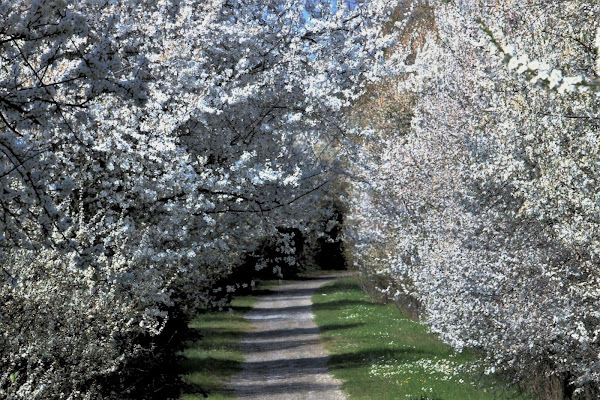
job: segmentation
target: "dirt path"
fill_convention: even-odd
[[[335,279],[328,277],[282,285],[274,289],[275,293],[259,299],[252,310],[245,315],[253,323],[255,330],[244,336],[240,344],[246,356],[242,372],[231,380],[229,386],[235,390],[238,399],[254,399],[301,400],[308,399],[331,400],[342,400],[347,399],[340,390],[340,382],[327,373],[327,354],[321,343],[318,329],[313,319],[311,298],[317,288]]]

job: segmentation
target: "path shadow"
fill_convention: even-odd
[[[284,379],[293,378],[299,376],[303,376],[327,373],[327,363],[328,357],[323,356],[321,357],[285,358],[272,360],[256,361],[246,361],[244,364],[244,384],[250,382],[259,381],[266,382],[265,376],[270,376],[275,372],[280,371],[283,373],[278,378]]]
[[[211,350],[208,354],[189,354],[183,362],[189,374],[209,375],[215,371],[235,377],[243,370],[243,380],[226,387],[210,383],[202,384],[202,388],[189,387],[184,390],[185,394],[201,397],[205,394],[214,395],[237,396],[241,398],[261,398],[271,396],[276,398],[286,393],[299,391],[316,393],[313,398],[319,398],[318,393],[338,389],[337,385],[323,379],[319,376],[327,374],[328,357],[300,357],[300,348],[315,345],[321,342],[319,334],[324,331],[337,331],[358,327],[361,323],[328,324],[321,327],[298,327],[245,333],[242,337],[244,350],[265,355],[278,350],[294,353],[301,358],[281,359],[241,363],[236,359],[227,359],[228,355],[220,353],[218,349],[224,341],[228,343],[238,343],[240,332],[226,327],[198,327],[201,333],[200,346]],[[283,317],[294,318],[294,314],[307,313],[312,311],[316,305],[290,305],[286,307],[257,309],[252,307],[231,305],[223,308],[243,313],[252,320],[252,315],[279,318],[279,314]],[[325,288],[312,288],[290,287],[284,288],[254,289],[250,295],[254,297],[267,297],[274,301],[285,301],[305,297],[309,298]],[[360,302],[348,301],[335,301],[321,306],[333,310]],[[326,279],[322,277],[304,277],[297,280],[322,281]],[[281,371],[280,377],[265,382],[264,376],[274,375]],[[279,358],[280,354],[273,354],[270,358],[275,357]]]
[[[323,325],[320,329],[315,327],[303,328],[277,329],[258,332],[248,332],[243,336],[250,339],[258,339],[262,338],[266,335],[273,338],[282,338],[303,335],[314,335],[324,331],[330,331],[354,328],[363,325],[359,323],[350,323],[346,324],[337,324]],[[208,344],[210,343],[210,339],[206,339],[206,337],[214,337],[218,336],[223,338],[229,338],[233,341],[237,336],[237,331],[224,328],[202,328],[202,333],[206,336],[197,338]]]
[[[243,346],[244,350],[254,353],[270,352],[284,350],[289,350],[299,348],[303,346],[315,345],[320,343],[320,339],[314,336],[309,338],[303,338],[292,340],[282,339],[284,340],[273,340],[273,338],[267,337],[260,337],[264,340],[245,340]]]
[[[344,329],[348,329],[356,327],[363,325],[359,323],[350,323],[348,324],[332,324],[323,326],[320,328],[313,327],[307,328],[299,328],[281,329],[277,329],[259,332],[250,332],[245,335],[246,338],[253,339],[260,338],[266,335],[273,338],[281,338],[302,335],[314,335],[324,331],[331,331]]]
[[[306,313],[312,311],[312,305],[302,305],[300,306],[287,306],[283,307],[263,308],[264,307],[259,308],[255,308],[252,310],[252,314],[263,314],[267,315],[276,314],[283,314],[281,313],[289,314]],[[247,315],[248,317],[252,315]]]
[[[285,300],[296,299],[299,297],[312,297],[316,292],[314,288],[282,288],[280,289],[274,290],[269,294],[272,298],[280,300]]]
[[[337,385],[318,383],[279,383],[275,382],[271,383],[258,382],[249,384],[242,390],[236,392],[237,398],[254,398],[254,399],[281,394],[282,395],[295,392],[302,392],[307,393],[312,392],[318,396],[318,392],[323,392],[332,391],[338,389]],[[320,398],[314,396],[310,398]]]
[[[295,280],[306,281],[314,280],[331,279],[338,279],[351,277],[356,276],[360,273],[357,271],[350,270],[328,269],[322,269],[317,271],[316,271],[315,275],[309,275],[312,273],[307,272],[294,278]]]

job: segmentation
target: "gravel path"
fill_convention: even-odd
[[[332,377],[327,371],[327,354],[320,341],[319,330],[313,320],[311,297],[317,288],[335,279],[328,277],[282,285],[274,289],[274,293],[259,299],[252,310],[245,315],[254,324],[254,330],[243,337],[240,344],[246,356],[242,372],[232,378],[229,385],[236,393],[238,399],[254,399],[301,400],[308,399],[331,400],[342,400],[346,399],[340,388],[341,382]]]

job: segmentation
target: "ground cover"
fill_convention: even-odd
[[[229,377],[241,371],[243,356],[237,344],[241,336],[251,329],[251,324],[243,318],[244,313],[250,309],[256,300],[256,296],[243,296],[233,300],[228,311],[215,311],[207,312],[198,316],[190,323],[190,327],[199,335],[199,339],[183,352],[184,359],[182,362],[183,366],[188,373],[184,378],[186,387],[180,400],[192,400],[204,398],[204,394],[207,394],[209,399],[222,400],[235,398],[234,394],[225,387],[225,383]]]
[[[251,309],[259,296],[270,293],[269,288],[277,285],[280,281],[261,281],[259,289],[253,290],[250,295],[236,296],[229,305],[222,310],[210,311],[199,315],[189,324],[197,338],[182,354],[183,358],[182,365],[187,374],[184,378],[185,388],[180,400],[192,400],[207,398],[217,400],[227,400],[235,398],[235,394],[226,387],[227,380],[232,376],[240,372],[243,359],[243,355],[238,345],[240,338],[252,329],[252,324],[244,318],[244,314]]]
[[[476,363],[475,355],[467,351],[458,354],[438,339],[435,335],[428,333],[426,327],[402,314],[393,304],[376,304],[360,289],[359,278],[351,278],[337,281],[319,289],[313,299],[316,324],[320,327],[325,346],[330,354],[329,369],[334,376],[344,382],[342,387],[351,399],[473,400],[502,399],[525,399],[511,389],[499,383],[492,377],[483,375]],[[334,325],[336,329],[327,329]]]
[[[252,324],[243,317],[254,305],[258,297],[272,293],[270,289],[284,282],[280,280],[260,280],[258,286],[248,295],[236,296],[229,305],[222,310],[210,311],[199,315],[189,324],[194,332],[193,336],[198,338],[182,353],[183,358],[182,365],[187,374],[183,378],[185,385],[184,390],[180,400],[193,400],[206,398],[217,400],[228,400],[236,398],[232,390],[227,388],[227,381],[234,375],[242,371],[243,355],[238,344],[243,335],[252,330]],[[300,279],[308,279],[319,276],[330,275],[332,271],[310,271],[301,275]],[[294,281],[286,280],[286,284]]]

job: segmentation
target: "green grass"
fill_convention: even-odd
[[[237,345],[241,336],[251,328],[251,324],[243,318],[244,313],[255,303],[255,297],[242,297],[233,300],[230,311],[214,311],[201,314],[190,323],[190,327],[194,329],[200,336],[200,340],[195,342],[183,352],[184,359],[182,362],[183,366],[188,373],[183,379],[187,385],[181,398],[183,400],[204,399],[202,391],[207,393],[209,399],[235,399],[234,393],[226,389],[225,384],[228,378],[241,371],[243,356]]]
[[[401,314],[393,304],[383,305],[374,303],[360,290],[358,277],[338,281],[321,288],[313,298],[316,323],[321,329],[325,345],[330,354],[329,368],[333,375],[344,383],[342,387],[351,399],[464,400],[521,399],[514,390],[493,381],[492,377],[484,376],[476,366],[475,357],[471,352],[456,353],[420,324]]]
[[[183,378],[185,386],[180,400],[190,400],[205,399],[203,392],[208,395],[207,399],[222,400],[234,400],[236,394],[226,388],[227,381],[234,375],[241,372],[241,365],[243,361],[243,355],[238,346],[239,339],[253,328],[249,321],[244,319],[244,314],[251,309],[256,301],[257,296],[268,294],[270,288],[280,283],[276,279],[268,281],[260,281],[258,289],[253,290],[252,295],[241,296],[234,298],[230,305],[225,307],[224,311],[211,311],[199,315],[189,324],[200,339],[194,342],[182,353],[184,357],[182,364],[187,373]]]

